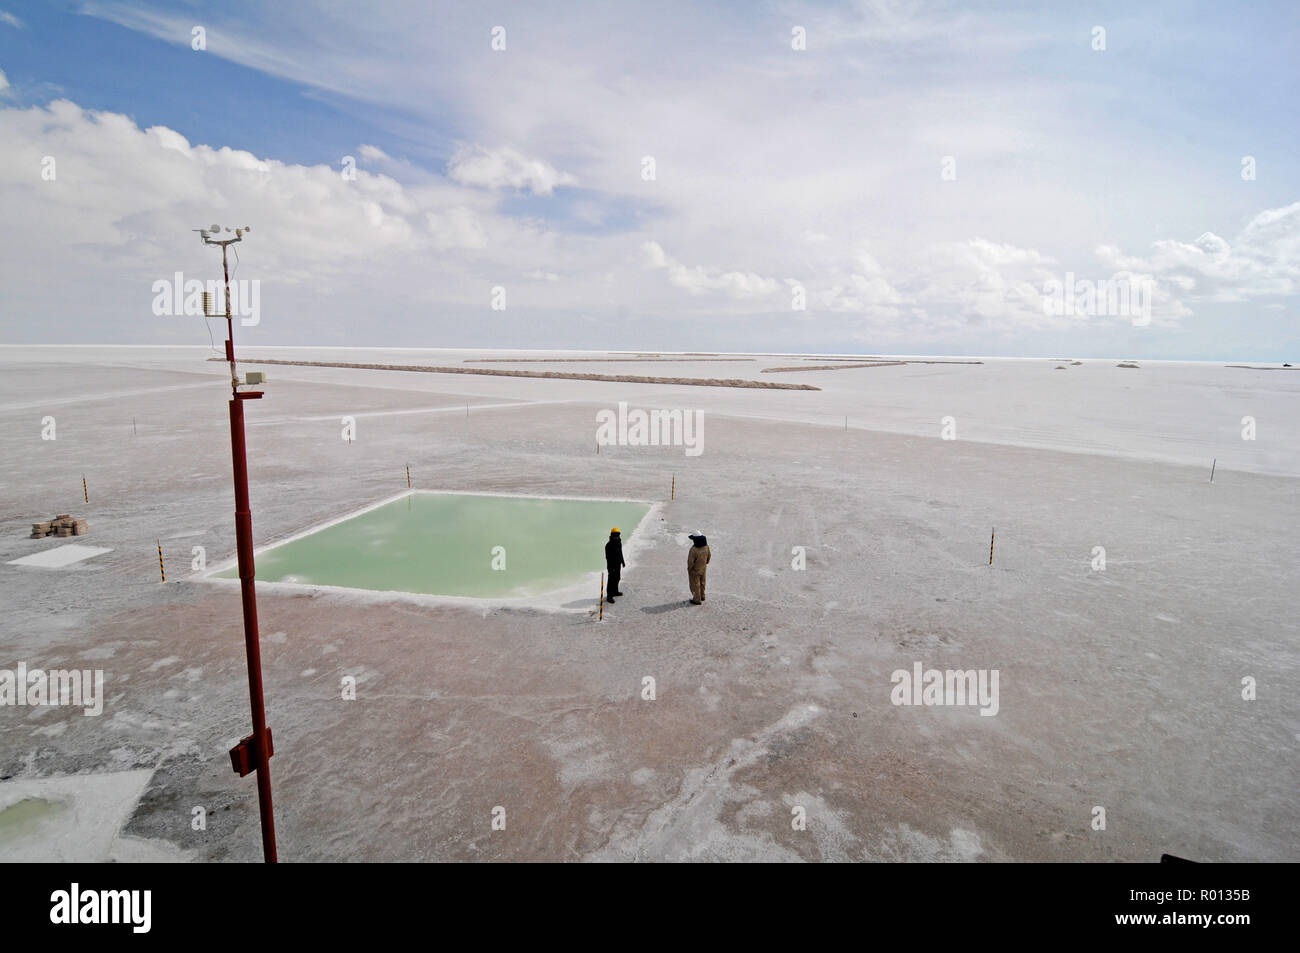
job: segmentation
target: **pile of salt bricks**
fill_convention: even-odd
[[[50,521],[33,523],[31,538],[40,538],[48,536],[55,536],[62,537],[87,534],[88,528],[88,522],[84,519],[75,518],[68,514],[60,514]]]

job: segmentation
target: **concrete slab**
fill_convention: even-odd
[[[9,561],[5,564],[46,569],[59,569],[111,551],[111,547],[97,547],[78,544],[68,544]]]

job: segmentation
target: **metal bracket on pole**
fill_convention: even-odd
[[[257,743],[253,735],[248,735],[229,751],[233,769],[240,777],[244,777],[256,770],[258,761],[257,752]],[[268,760],[274,753],[274,748],[271,730],[268,725],[266,729],[267,750],[266,755]]]

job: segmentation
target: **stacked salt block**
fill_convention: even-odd
[[[32,523],[32,538],[40,538],[51,535],[62,537],[77,535],[85,535],[88,531],[88,524],[85,519],[75,518],[68,514],[60,514],[50,521]]]

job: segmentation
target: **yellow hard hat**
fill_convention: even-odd
[[[616,534],[620,533],[620,531],[618,527],[614,527],[611,531],[612,534]]]

